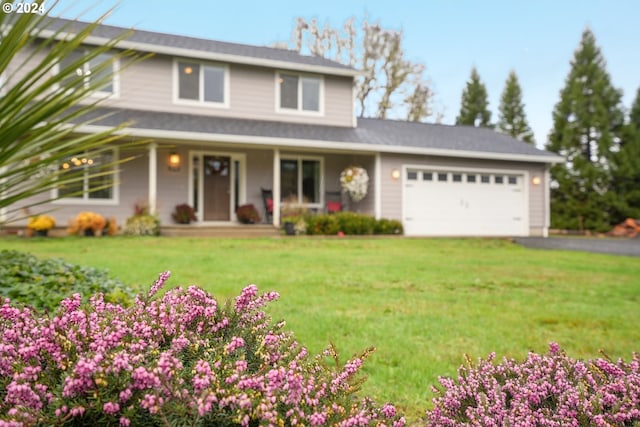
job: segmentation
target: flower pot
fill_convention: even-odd
[[[284,225],[285,230],[286,234],[291,236],[295,235],[295,224],[291,222],[285,222]]]
[[[48,231],[50,231],[46,229],[44,230],[36,230],[35,233],[36,236],[44,237],[48,236]]]

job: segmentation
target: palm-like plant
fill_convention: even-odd
[[[126,37],[127,32],[103,44],[86,48],[85,55],[73,61],[71,54],[86,43],[88,38],[104,18],[89,24],[73,21],[64,26],[47,15],[0,13],[0,214],[0,222],[16,219],[20,210],[52,200],[53,196],[49,191],[59,186],[75,187],[84,179],[114,174],[114,163],[93,167],[89,170],[68,171],[59,167],[65,160],[87,151],[96,156],[108,149],[105,145],[122,138],[121,130],[125,125],[96,132],[82,132],[82,127],[97,121],[95,112],[102,99],[91,96],[112,79],[112,62],[114,57],[133,57],[130,51],[114,51],[116,44]],[[88,79],[77,71],[91,60],[92,78]],[[106,186],[113,185],[113,180],[105,180]]]

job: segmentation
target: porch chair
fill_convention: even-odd
[[[273,219],[273,194],[272,190],[268,189],[261,188],[262,197],[265,211],[265,218],[268,223],[272,223]]]
[[[342,194],[340,191],[326,191],[325,194],[325,203],[326,213],[330,214],[334,213],[343,211]]]

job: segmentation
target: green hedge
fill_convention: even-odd
[[[39,259],[30,254],[11,250],[2,250],[0,254],[0,296],[31,306],[38,310],[53,311],[58,305],[61,300],[70,296],[75,293],[86,295],[103,292],[105,301],[127,305],[131,302],[135,294],[131,289],[120,281],[109,277],[107,271],[71,264],[59,259]]]
[[[307,234],[312,235],[335,235],[341,232],[347,235],[395,234],[403,234],[403,229],[402,224],[398,220],[383,219],[377,220],[372,216],[360,214],[352,212],[341,212],[332,214],[322,214],[305,217]]]

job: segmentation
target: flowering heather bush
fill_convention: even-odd
[[[494,353],[485,360],[480,360],[475,368],[470,361],[458,370],[458,380],[440,378],[441,389],[435,388],[434,409],[427,413],[427,426],[599,426],[640,426],[640,362],[638,354],[634,354],[631,363],[615,362],[602,358],[585,362],[569,358],[559,348],[557,344],[551,343],[549,352],[545,355],[530,353],[525,361],[521,363],[505,358],[501,364],[493,364]]]
[[[360,400],[354,396],[362,379],[357,374],[368,351],[340,366],[333,348],[313,358],[283,329],[283,322],[274,325],[262,308],[279,296],[275,292],[258,295],[256,285],[247,286],[236,299],[222,307],[208,294],[196,287],[170,289],[161,297],[154,296],[169,277],[169,272],[162,274],[146,296],[138,296],[133,306],[128,308],[105,302],[101,294],[94,295],[88,305],[81,305],[80,294],[64,300],[53,317],[39,316],[28,308],[16,308],[6,299],[0,310],[0,426],[39,425],[111,425],[130,426],[189,425],[244,426],[324,425],[349,426],[382,425],[401,426],[405,423],[392,405],[376,406],[368,397]],[[335,366],[328,364],[328,356],[336,359]]]

